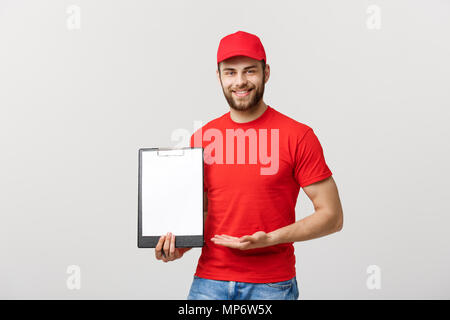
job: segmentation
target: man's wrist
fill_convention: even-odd
[[[268,233],[270,245],[277,245],[283,243],[282,240],[279,230],[279,229],[273,231]]]

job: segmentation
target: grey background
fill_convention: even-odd
[[[199,249],[190,250],[182,260],[166,264],[155,260],[153,249],[138,249],[136,244],[137,216],[137,150],[142,147],[175,146],[184,142],[171,140],[172,133],[183,128],[192,134],[194,121],[206,122],[230,111],[215,75],[217,46],[221,37],[238,30],[258,34],[265,47],[272,75],[266,86],[265,102],[281,112],[312,127],[318,136],[339,189],[344,210],[344,227],[341,232],[322,238],[295,244],[300,299],[450,299],[450,266],[448,180],[449,147],[450,1],[420,1],[266,1],[11,1],[0,0],[0,298],[11,299],[186,299],[200,253]],[[81,290],[69,290],[66,285],[68,265],[78,265],[81,269]],[[381,270],[381,290],[369,290],[366,285],[368,265],[378,265]],[[81,7],[81,29],[68,30],[66,8],[72,4]],[[368,5],[377,5],[381,10],[381,30],[371,30],[366,27]],[[313,205],[301,190],[297,208],[297,219],[313,213]]]

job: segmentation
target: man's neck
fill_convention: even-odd
[[[267,106],[262,99],[261,100],[255,107],[250,110],[245,110],[241,111],[230,108],[230,116],[233,121],[239,123],[244,123],[252,121],[258,118],[266,111],[267,107]]]

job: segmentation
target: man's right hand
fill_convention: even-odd
[[[182,257],[186,251],[190,250],[192,248],[175,248],[175,236],[171,232],[166,235],[161,236],[155,248],[155,255],[157,260],[161,260],[164,262],[172,261],[178,259]]]

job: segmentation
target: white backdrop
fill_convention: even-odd
[[[265,102],[281,112],[312,127],[322,144],[326,159],[338,186],[344,210],[344,229],[331,236],[295,244],[300,299],[450,299],[450,252],[448,187],[450,92],[449,88],[450,66],[450,2],[444,0],[298,1],[118,1],[97,0],[41,1],[0,0],[0,299],[186,299],[201,250],[193,249],[180,260],[166,264],[155,260],[153,249],[137,249],[137,195],[138,149],[144,147],[170,147],[180,143],[171,139],[172,133],[184,128],[191,134],[196,120],[204,123],[230,111],[215,75],[217,46],[222,37],[239,29],[259,35],[265,47],[272,76],[266,85]],[[312,204],[301,190],[296,212],[299,219],[314,212]]]

